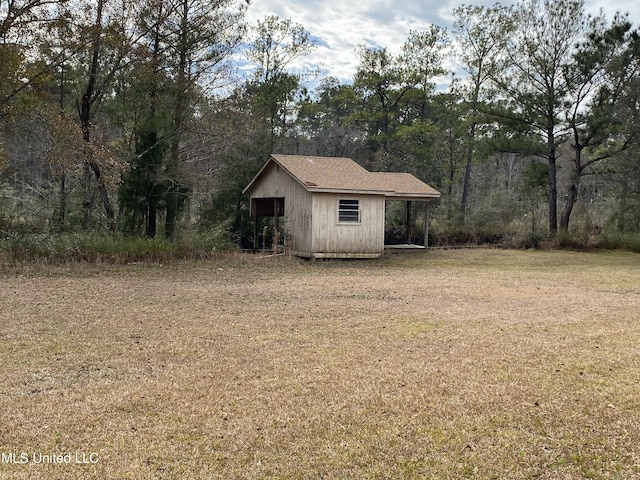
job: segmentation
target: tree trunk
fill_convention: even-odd
[[[58,230],[62,233],[65,229],[66,201],[66,195],[65,191],[66,187],[66,169],[63,161],[59,161],[60,173],[58,199],[58,206],[59,210],[58,215]],[[62,120],[64,112],[64,87],[65,63],[62,61],[61,68],[59,98],[59,106]]]
[[[59,211],[58,214],[58,228],[61,232],[65,230],[66,199],[66,195],[65,191],[66,187],[66,174],[63,166],[59,181],[58,204]]]
[[[154,238],[156,234],[157,222],[157,213],[156,200],[155,193],[152,193],[148,199],[146,225],[145,233],[148,238]]]
[[[83,183],[82,194],[83,216],[83,229],[88,230],[93,225],[92,210],[92,198],[91,185],[92,177],[90,168],[88,162],[83,163]],[[84,154],[88,156],[88,153]]]
[[[456,162],[454,150],[454,139],[452,130],[450,127],[447,132],[447,145],[448,151],[447,151],[449,166],[449,170],[447,190],[447,220],[451,220],[454,214],[453,195],[453,187],[456,171]]]
[[[464,227],[465,221],[466,210],[470,186],[472,166],[474,150],[474,144],[476,124],[472,123],[469,133],[469,145],[467,150],[467,154],[463,187],[460,209],[460,225]]]
[[[561,216],[560,223],[560,230],[567,231],[569,226],[570,216],[577,199],[577,193],[578,189],[576,183],[578,182],[573,182],[569,189],[566,202]]]
[[[553,128],[552,123],[547,130],[547,154],[549,170],[548,173],[548,185],[549,229],[550,233],[555,236],[557,232],[558,225],[557,216],[557,185],[555,139]]]
[[[567,199],[560,220],[560,226],[561,230],[566,231],[568,230],[572,210],[577,200],[578,189],[584,168],[585,168],[582,163],[582,156],[581,156],[584,146],[578,143],[578,136],[576,133],[575,138],[575,142],[574,146],[575,152],[573,164],[574,168],[574,172],[572,174],[572,180],[567,195]]]
[[[175,99],[174,124],[174,133],[170,148],[170,156],[167,168],[167,174],[171,183],[166,196],[165,236],[170,239],[174,236],[178,218],[180,198],[182,191],[180,180],[180,144],[183,126],[183,120],[187,109],[188,81],[188,52],[189,14],[189,1],[182,0],[181,24],[179,42],[179,58],[177,82],[178,92]]]
[[[178,208],[178,197],[179,193],[176,186],[174,184],[166,194],[166,206],[165,229],[165,236],[168,240],[173,237],[175,233],[176,224],[177,220]]]
[[[102,13],[105,0],[99,0],[97,5],[96,22],[96,31],[92,46],[93,50],[88,82],[79,109],[79,114],[83,138],[87,145],[85,153],[83,204],[84,212],[84,229],[89,228],[91,221],[91,201],[90,182],[91,170],[94,174],[97,182],[99,192],[107,217],[111,220],[115,217],[113,208],[110,203],[104,182],[98,165],[93,157],[93,153],[90,148],[91,136],[91,108],[96,88],[100,48],[101,44],[102,28]]]

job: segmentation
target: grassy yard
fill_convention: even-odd
[[[392,256],[376,261],[299,261],[294,259],[233,256],[216,260],[166,265],[27,267],[0,273],[0,479],[404,479],[421,478],[450,479],[628,479],[640,477],[640,255],[616,252],[461,250]]]

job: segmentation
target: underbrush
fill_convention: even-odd
[[[0,240],[0,256],[7,262],[13,263],[36,262],[49,263],[82,262],[97,263],[166,262],[170,260],[180,260],[210,258],[218,254],[230,251],[234,249],[226,233],[220,229],[191,235],[184,235],[171,240],[157,238],[135,237],[102,233],[76,233],[56,234],[46,233],[9,236]]]
[[[613,250],[616,249],[622,249],[638,253],[640,253],[640,235],[624,234],[617,234],[603,233],[598,237],[595,247],[600,248]]]
[[[439,247],[474,246],[490,246],[511,249],[566,249],[579,250],[598,249],[615,250],[620,249],[640,253],[640,234],[625,234],[602,231],[585,233],[582,229],[559,230],[554,236],[548,233],[527,231],[523,228],[483,228],[447,227],[430,230],[429,245]]]
[[[454,228],[434,232],[430,232],[429,244],[432,246],[442,247],[465,246],[484,246],[488,245],[501,248],[520,249],[539,248],[544,244],[546,237],[541,234],[537,234],[527,233],[515,230],[501,229],[476,229]]]

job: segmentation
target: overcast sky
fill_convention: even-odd
[[[422,30],[433,24],[446,28],[450,33],[453,8],[465,4],[491,6],[497,2],[489,0],[471,0],[467,1],[445,0],[262,0],[251,0],[247,13],[247,19],[253,24],[269,15],[274,15],[282,19],[291,19],[294,23],[302,25],[318,45],[314,53],[303,59],[308,65],[321,68],[321,77],[331,75],[343,82],[351,82],[358,62],[355,50],[359,45],[386,47],[391,53],[396,54],[407,39],[411,30]],[[629,13],[630,20],[637,28],[640,21],[640,8],[638,0],[585,0],[587,13],[596,14],[602,9],[609,22],[616,12]],[[502,4],[515,3],[505,0]]]

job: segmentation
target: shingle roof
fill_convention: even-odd
[[[381,172],[371,172],[370,175],[378,177],[381,183],[394,192],[394,196],[415,196],[440,197],[440,192],[429,185],[423,182],[411,174],[407,173]]]
[[[420,198],[439,197],[440,193],[411,174],[405,173],[369,172],[350,158],[288,155],[274,154],[246,188],[245,192],[249,190],[269,163],[274,161],[283,168],[308,190],[317,192],[328,191],[359,193],[382,194],[389,197],[415,197]]]

